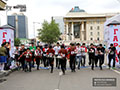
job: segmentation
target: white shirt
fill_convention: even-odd
[[[81,54],[82,48],[80,47],[76,47],[75,53],[76,52],[77,53],[76,56],[81,56],[82,52]]]
[[[56,46],[53,48],[55,51],[55,55],[58,55],[58,53],[61,48],[60,46]]]

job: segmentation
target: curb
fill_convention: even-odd
[[[8,76],[13,72],[17,70],[17,68],[12,68],[14,69],[11,69],[3,73],[0,73],[0,78],[2,78]]]

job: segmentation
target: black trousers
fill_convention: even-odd
[[[84,66],[85,66],[86,58],[86,56],[82,56],[81,65]]]
[[[40,63],[40,59],[42,58],[36,57],[36,59],[37,69],[39,69]]]
[[[47,57],[45,56],[42,57],[43,61],[44,67],[49,66],[49,61]]]
[[[20,60],[21,66],[24,71],[25,68],[25,58],[21,58]]]
[[[98,56],[99,55],[95,56],[95,64],[97,67],[98,61]]]
[[[102,68],[102,66],[104,63],[104,55],[98,55],[99,65],[100,68]]]
[[[89,66],[90,64],[91,66],[92,71],[94,68],[95,60],[95,56],[89,56]],[[91,64],[92,64],[93,65],[91,65]]]
[[[76,63],[75,56],[70,56],[70,67],[72,71],[75,71],[75,63],[76,65],[75,61]]]
[[[49,58],[49,62],[51,67],[51,74],[53,72],[54,62],[54,58]]]
[[[60,63],[62,72],[65,73],[66,67],[66,58],[62,58],[61,60],[60,58]]]
[[[32,67],[34,67],[34,61],[35,57],[33,55],[32,60]]]
[[[55,55],[56,59],[56,67],[58,67],[59,69],[60,65],[60,59],[56,57],[59,55]]]
[[[108,55],[109,61],[108,66],[111,67],[111,62],[113,58],[113,67],[115,67],[115,55]]]
[[[27,70],[31,71],[31,61],[25,61],[25,71],[29,71]]]

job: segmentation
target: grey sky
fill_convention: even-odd
[[[33,22],[39,22],[41,23],[45,20],[43,19],[50,21],[52,16],[65,16],[69,10],[75,6],[79,6],[80,8],[85,10],[86,12],[91,13],[99,13],[116,12],[120,12],[120,2],[119,2],[116,0],[8,0],[8,5],[25,4],[27,5],[27,12],[24,14],[28,16],[29,24],[29,37],[32,38],[33,36]],[[0,17],[4,17],[5,13],[0,13]],[[14,10],[12,11],[11,11],[7,14],[10,14],[17,11]],[[37,25],[36,23],[36,30],[39,26],[38,23]]]

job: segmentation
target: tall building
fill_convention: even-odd
[[[15,29],[15,33],[14,31],[15,38],[28,38],[28,21],[27,17],[23,14],[15,14],[8,16],[8,25],[13,26]]]
[[[87,11],[81,9],[77,6],[76,6],[70,10],[64,18],[65,30],[64,28],[65,41],[68,42],[77,42],[92,43],[103,43],[104,39],[104,22],[109,18],[113,16],[119,14],[117,13],[110,13],[94,14],[90,14],[86,12]]]
[[[64,33],[64,25],[63,16],[56,16],[52,17],[53,21],[54,19],[55,21],[59,26],[60,32],[63,33]]]

